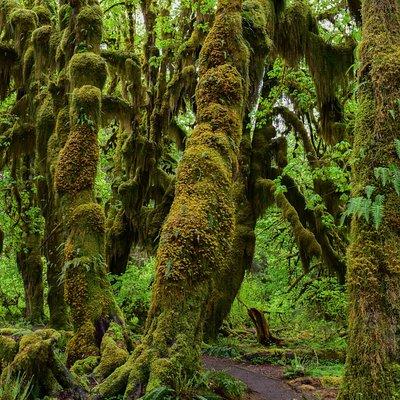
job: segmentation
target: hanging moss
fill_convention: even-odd
[[[355,43],[351,42],[340,45],[333,45],[327,42],[319,36],[317,22],[311,11],[310,6],[303,0],[296,0],[281,13],[277,21],[274,42],[277,51],[285,60],[288,64],[295,67],[304,57],[308,65],[316,88],[321,127],[321,134],[328,143],[334,143],[338,140],[343,139],[344,134],[343,123],[343,112],[337,98],[337,90],[347,82],[347,74],[354,61],[353,53],[355,48]]]
[[[17,1],[13,0],[1,0],[0,3],[0,33],[1,33],[6,30],[6,26],[8,22],[10,14],[11,14],[14,9],[18,7]],[[9,39],[9,33],[11,32],[7,31],[9,32],[5,32],[5,39]]]
[[[307,3],[303,0],[294,0],[290,6],[284,12],[280,14],[275,32],[274,43],[279,53],[290,66],[297,66],[300,61],[304,56],[307,44],[308,34],[310,27],[310,9]]]
[[[99,6],[89,5],[84,7],[80,10],[76,20],[76,38],[77,46],[80,48],[84,47],[86,51],[90,51],[96,53],[100,53],[100,46],[102,38],[102,19],[103,17],[101,9]]]
[[[52,19],[52,15],[50,11],[46,6],[42,5],[37,5],[31,9],[37,15],[38,21],[38,26],[51,25]]]
[[[6,132],[7,144],[8,142],[7,152],[10,156],[18,158],[24,155],[29,155],[34,153],[35,149],[35,138],[36,138],[34,126],[25,123],[16,122],[10,130]]]
[[[33,84],[32,76],[34,69],[35,60],[34,59],[34,51],[32,46],[30,45],[26,50],[23,57],[22,77],[19,69],[14,75],[14,79],[18,87],[25,86],[29,87],[31,82]]]
[[[32,32],[37,26],[38,22],[38,18],[34,11],[22,8],[18,8],[11,12],[10,19],[10,26],[12,27],[14,35],[15,47],[19,55],[23,54],[29,44],[30,36]]]
[[[0,42],[0,100],[4,100],[7,97],[10,85],[12,74],[12,68],[18,61],[18,55],[12,46],[8,44]]]
[[[51,49],[51,45],[50,41],[53,33],[53,29],[51,25],[44,25],[39,28],[35,29],[32,34],[32,40],[34,53],[35,65],[35,76],[36,80],[40,80],[42,77],[42,75],[49,74],[51,66],[53,65],[53,56],[54,54]]]
[[[113,120],[117,120],[121,124],[121,128],[127,132],[132,132],[132,125],[134,118],[134,113],[135,111],[129,103],[123,99],[118,97],[108,96],[103,96],[102,101],[102,124],[105,126]]]
[[[107,71],[106,64],[101,57],[93,53],[87,52],[83,53],[78,53],[74,55],[70,61],[69,68],[69,74],[71,83],[73,88],[79,88],[85,85],[91,85],[103,90],[107,77]]]
[[[101,55],[106,61],[109,67],[111,74],[115,74],[117,78],[121,80],[121,89],[123,97],[126,99],[128,98],[128,93],[130,93],[132,103],[136,106],[138,106],[142,96],[141,73],[141,63],[137,56],[132,52],[117,50],[102,50]]]

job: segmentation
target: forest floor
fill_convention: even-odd
[[[320,383],[318,379],[307,377],[288,380],[284,380],[284,368],[273,365],[253,365],[237,362],[232,359],[204,356],[203,362],[206,369],[225,372],[245,383],[249,389],[249,393],[245,400],[316,400],[321,399],[328,400],[335,399],[337,395],[337,390],[324,388]]]

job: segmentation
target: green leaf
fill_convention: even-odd
[[[396,152],[398,157],[400,158],[400,141],[399,139],[395,139],[395,146]]]
[[[383,219],[384,205],[384,196],[382,195],[377,195],[371,207],[372,209],[373,222],[374,222],[375,229],[379,229],[380,224],[381,224]]]
[[[370,199],[372,195],[376,188],[373,186],[370,185],[365,188],[365,192],[367,196],[368,199]]]

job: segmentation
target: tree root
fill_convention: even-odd
[[[33,331],[23,331],[15,329],[2,329],[0,332],[0,384],[5,381],[8,377],[20,377],[26,384],[30,383],[32,387],[32,395],[41,398],[65,390],[72,394],[74,400],[87,399],[86,393],[74,375],[70,373],[63,363],[55,354],[55,349],[61,345],[64,338],[62,334],[52,329],[44,329]]]

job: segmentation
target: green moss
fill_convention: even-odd
[[[18,342],[11,336],[7,336],[1,333],[0,338],[0,373],[6,366],[12,362],[18,351],[18,346],[19,348]]]
[[[17,8],[18,6],[17,2],[14,0],[1,0],[0,3],[0,31],[3,31],[6,27],[9,17],[13,10]]]
[[[58,18],[59,16],[60,29],[61,31],[67,28],[72,11],[72,8],[70,4],[62,4],[59,9],[59,13]]]
[[[53,33],[53,29],[51,25],[44,25],[39,28],[35,29],[32,34],[32,40],[34,53],[35,63],[35,75],[37,80],[41,80],[42,76],[48,74],[50,68],[53,64],[53,60],[54,54],[52,51],[50,42]]]
[[[64,194],[68,193],[73,194],[85,190],[92,190],[97,169],[97,164],[99,157],[99,150],[97,144],[97,135],[91,128],[83,126],[74,130],[70,134],[66,144],[60,154],[55,176],[55,184],[59,194]]]
[[[210,300],[215,293],[216,281],[227,267],[228,261],[226,255],[233,246],[235,223],[235,204],[233,196],[233,178],[237,172],[237,156],[242,134],[242,123],[248,86],[248,64],[249,52],[242,35],[241,1],[223,0],[219,4],[214,25],[204,44],[200,57],[199,74],[199,83],[196,94],[196,101],[200,120],[188,142],[177,172],[175,196],[170,212],[163,226],[157,256],[157,271],[150,310],[148,316],[145,337],[128,361],[98,387],[98,392],[105,396],[112,395],[126,386],[125,397],[133,397],[140,385],[147,385],[147,391],[163,385],[174,387],[182,374],[190,378],[200,366],[200,347],[205,314]]]
[[[309,25],[311,10],[307,3],[303,0],[295,0],[289,7],[285,9],[283,13],[279,16],[275,33],[274,43],[279,53],[285,60],[289,64],[295,67],[304,56],[306,49],[310,24]]]
[[[76,20],[76,34],[77,32],[76,40],[80,47],[84,46],[87,51],[91,51],[95,53],[100,53],[100,45],[102,38],[102,19],[103,17],[101,9],[99,6],[90,5],[82,8],[79,13]]]
[[[34,11],[37,16],[38,20],[38,26],[49,25],[51,24],[52,20],[52,15],[50,9],[43,5],[38,5],[34,7],[33,6],[32,11]]]
[[[102,58],[94,53],[88,52],[75,54],[71,59],[69,65],[69,74],[71,83],[73,88],[79,88],[85,85],[91,85],[97,87],[95,88],[103,89],[107,78],[107,71],[106,64]]]
[[[38,22],[38,18],[34,11],[26,9],[18,8],[11,12],[10,19],[10,24],[12,28],[14,33],[15,47],[19,55],[23,54],[29,44],[30,36],[32,32],[37,26]]]
[[[393,370],[397,352],[396,333],[398,327],[400,280],[399,220],[398,196],[392,186],[383,184],[373,173],[377,167],[392,165],[400,168],[400,162],[393,145],[398,137],[399,118],[397,112],[394,118],[389,116],[391,110],[396,109],[400,92],[397,83],[400,79],[400,65],[398,57],[400,46],[400,23],[398,18],[399,6],[397,2],[384,0],[378,3],[367,0],[362,3],[363,17],[363,38],[360,47],[360,61],[358,98],[359,104],[355,127],[352,187],[352,197],[360,196],[368,185],[376,186],[376,192],[385,197],[383,222],[377,231],[372,224],[360,218],[354,217],[352,222],[351,241],[348,252],[349,330],[348,348],[345,379],[338,399],[345,400],[356,398],[367,399],[398,399]]]
[[[101,92],[97,87],[86,85],[76,89],[75,89],[72,95],[72,99],[70,111],[71,127],[79,129],[79,127],[84,126],[90,127],[92,130],[97,131],[101,121]]]
[[[99,356],[89,356],[89,357],[76,361],[73,365],[70,370],[76,375],[80,377],[91,374],[98,364],[99,364],[100,358]]]
[[[32,80],[32,74],[34,70],[34,66],[35,62],[33,46],[32,48],[31,44],[26,50],[23,57],[22,79],[21,81],[21,76],[18,74],[15,75],[14,78],[18,86],[22,86],[24,85],[29,86],[29,84]]]
[[[105,233],[105,219],[104,212],[102,208],[99,204],[95,203],[86,203],[74,208],[69,224],[71,226],[79,227],[79,229],[86,229],[91,232],[101,233]]]
[[[126,349],[123,333],[121,327],[113,323],[110,327],[108,331],[103,337],[100,348],[101,354],[101,360],[99,364],[93,372],[97,379],[102,380],[107,377],[119,367],[125,363],[128,357],[128,352]],[[117,331],[117,334],[114,332]]]

